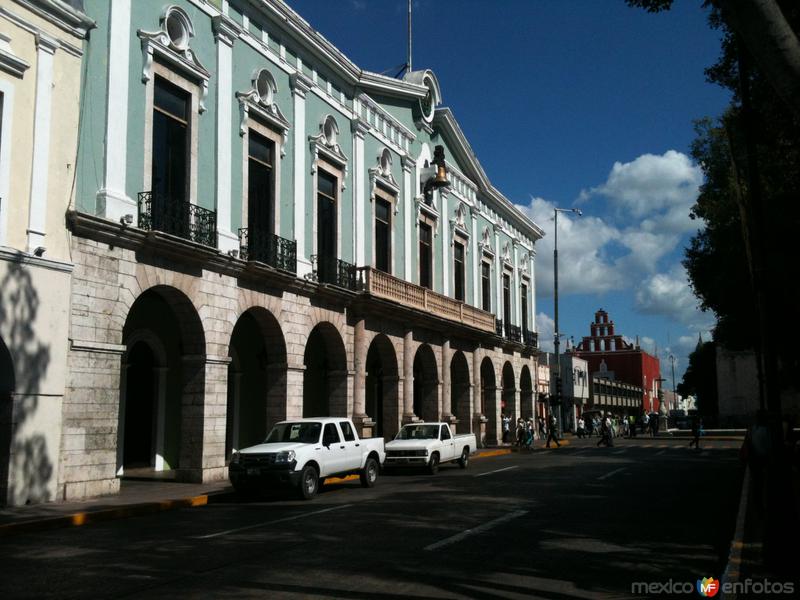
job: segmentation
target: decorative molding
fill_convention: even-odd
[[[35,37],[37,51],[38,49],[52,55],[56,53],[55,52],[60,46],[60,41],[43,32],[38,32]]]
[[[346,188],[346,181],[348,174],[348,160],[338,143],[339,128],[335,119],[330,115],[326,115],[321,121],[319,127],[320,131],[317,135],[309,136],[308,139],[313,156],[311,174],[316,174],[317,170],[317,162],[321,157],[325,160],[339,167],[343,170],[343,176],[341,180],[341,189],[343,192]]]
[[[467,243],[464,248],[468,254],[470,235],[466,222],[467,215],[468,211],[467,206],[464,202],[459,201],[454,212],[454,217],[450,219],[450,231],[451,235],[450,240],[452,247],[455,241],[455,236],[457,235],[464,239]]]
[[[301,72],[298,71],[290,76],[290,86],[292,93],[304,98],[307,92],[311,90],[315,85],[313,81]]]
[[[392,157],[390,149],[384,148],[382,152],[377,158],[377,165],[368,170],[370,185],[370,202],[374,202],[376,195],[376,189],[379,184],[397,198],[400,192],[400,188],[392,173]],[[394,201],[394,214],[396,215],[399,210],[399,201]]]
[[[199,113],[206,111],[205,102],[208,92],[209,72],[199,61],[194,52],[189,46],[189,41],[195,34],[190,20],[183,10],[175,6],[169,6],[164,12],[160,20],[160,30],[152,32],[138,30],[137,34],[141,41],[143,57],[142,82],[147,84],[153,77],[153,61],[156,57],[164,61],[167,65],[201,85],[201,94],[199,100]],[[185,29],[186,39],[181,43],[172,40],[167,31],[167,20],[173,16],[179,20]]]
[[[356,116],[351,122],[351,131],[356,138],[363,140],[366,134],[370,129],[370,127],[368,123]]]
[[[16,2],[45,20],[57,26],[68,33],[80,38],[85,38],[90,30],[96,27],[96,22],[81,11],[74,8],[62,0],[16,0]]]
[[[1,33],[0,34],[0,70],[6,71],[12,76],[22,79],[25,71],[31,67],[26,61],[16,56],[9,44],[11,38]]]
[[[401,166],[404,173],[411,173],[416,163],[412,158],[407,155],[401,155]]]
[[[9,248],[0,246],[0,261],[9,262],[30,267],[38,267],[54,271],[66,273],[72,273],[74,266],[72,263],[41,257],[37,257],[19,250]]]
[[[285,157],[286,153],[285,147],[288,140],[288,133],[291,125],[276,103],[272,101],[277,90],[274,79],[268,71],[263,69],[256,72],[252,80],[252,89],[244,91],[236,92],[235,96],[239,102],[240,108],[240,123],[239,134],[243,137],[247,132],[251,115],[280,132],[282,139],[280,150],[281,158]],[[258,91],[258,80],[262,73],[266,73],[270,76],[265,81],[270,89],[270,93],[265,96]]]
[[[235,41],[242,34],[243,29],[234,21],[222,13],[212,17],[212,30],[214,35],[215,41],[224,43],[231,47]]]
[[[479,246],[484,254],[494,259],[495,253],[493,247],[491,238],[490,227],[486,226],[483,231],[480,242],[479,241]]]

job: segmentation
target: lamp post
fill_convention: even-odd
[[[558,384],[561,382],[560,348],[559,320],[558,299],[558,251],[557,247],[558,233],[558,212],[571,212],[579,216],[583,213],[577,208],[566,209],[554,207],[554,308],[554,344],[556,368],[556,383],[555,388],[557,392],[556,402],[559,407],[562,400],[560,391],[562,386]],[[559,412],[558,428],[559,436],[563,433],[563,407]]]
[[[669,357],[671,364],[672,382],[673,402],[674,404],[673,409],[677,409],[677,397],[675,383],[675,370],[674,368],[675,358],[673,354],[670,354]]]

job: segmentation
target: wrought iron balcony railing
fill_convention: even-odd
[[[503,321],[500,319],[496,319],[495,322],[495,327],[496,335],[500,337],[503,337],[504,329]]]
[[[515,342],[521,342],[521,331],[520,327],[508,323],[505,327],[505,337],[509,340]]]
[[[523,339],[525,346],[529,348],[538,348],[538,333],[530,330],[525,329]]]
[[[297,269],[296,254],[296,241],[286,239],[271,233],[263,233],[247,228],[240,228],[238,232],[240,244],[240,256],[243,260],[261,262],[278,269],[296,274]]]
[[[311,255],[312,271],[315,275],[315,279],[319,282],[333,285],[353,291],[356,291],[356,266],[352,264],[337,258],[327,256]]]
[[[217,248],[217,227],[216,212],[195,205],[185,201],[177,201],[158,196],[150,191],[138,193],[138,225],[141,229],[161,232],[177,236],[196,243],[211,247]]]

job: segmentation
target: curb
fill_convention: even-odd
[[[744,529],[745,525],[749,494],[750,483],[750,468],[747,466],[744,474],[735,530],[733,538],[731,542],[728,559],[725,569],[720,579],[723,584],[728,583],[736,583],[739,581],[742,558],[742,551],[744,547]],[[722,594],[720,598],[725,598],[736,599],[739,595],[734,592],[730,594]]]
[[[76,527],[94,523],[150,514],[182,508],[186,508],[206,505],[210,495],[217,495],[224,492],[212,492],[212,493],[170,500],[140,503],[120,506],[108,509],[93,511],[83,511],[60,516],[8,523],[0,525],[0,537],[21,533],[33,532],[66,527]]]

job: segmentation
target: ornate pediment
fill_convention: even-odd
[[[280,132],[282,136],[280,154],[283,158],[286,154],[285,147],[288,137],[288,132],[291,126],[279,107],[274,101],[274,96],[277,91],[277,86],[273,77],[267,69],[260,69],[252,79],[252,89],[235,93],[240,105],[240,128],[239,133],[243,136],[247,132],[251,116]]]
[[[311,150],[314,156],[312,163],[311,173],[315,174],[317,170],[317,161],[320,157],[343,170],[344,174],[341,180],[341,188],[343,192],[346,188],[345,180],[346,181],[348,169],[348,160],[338,143],[339,127],[334,117],[330,115],[326,115],[321,121],[319,127],[319,134],[308,137]]]
[[[492,245],[492,237],[490,227],[486,226],[483,231],[479,245],[483,253],[493,258],[495,254]]]
[[[454,216],[450,219],[451,235],[451,246],[454,242],[456,234],[457,235],[469,242],[470,236],[469,231],[467,226],[468,208],[464,202],[458,202],[454,212]],[[467,244],[467,250],[469,247]]]
[[[385,148],[377,158],[377,164],[368,170],[370,185],[370,201],[374,202],[376,195],[376,190],[379,185],[397,198],[400,190],[399,185],[392,173],[392,155],[389,149]],[[394,205],[394,214],[398,213],[400,203],[395,200]]]
[[[143,57],[142,81],[146,83],[152,79],[153,61],[155,57],[183,76],[199,84],[201,88],[201,94],[199,100],[199,113],[205,112],[205,100],[207,96],[210,73],[199,61],[190,46],[191,39],[194,35],[194,30],[191,21],[185,11],[176,6],[167,6],[159,22],[160,30],[151,32],[138,30],[137,34],[141,41]]]

